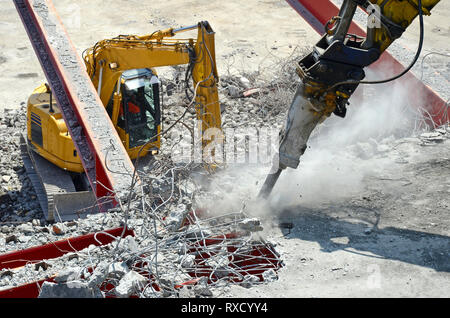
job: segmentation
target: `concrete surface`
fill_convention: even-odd
[[[286,54],[290,52],[289,45],[293,46],[306,44],[313,45],[320,37],[298,15],[285,1],[258,1],[252,2],[224,1],[182,1],[178,0],[143,2],[135,0],[129,1],[90,1],[84,0],[75,2],[66,0],[53,1],[74,44],[80,54],[87,48],[92,46],[99,40],[116,36],[120,34],[149,34],[156,30],[163,28],[193,25],[202,20],[208,20],[216,33],[216,53],[220,75],[230,67],[254,69],[270,54]],[[0,40],[0,63],[2,70],[0,85],[9,89],[0,91],[0,108],[17,108],[20,103],[26,101],[29,95],[45,78],[12,1],[0,0],[1,15],[0,30],[2,36]],[[196,37],[195,31],[189,33],[191,37]]]
[[[233,285],[229,294],[235,297],[445,297],[450,297],[450,221],[449,217],[450,171],[450,140],[429,146],[421,146],[416,138],[393,141],[388,152],[374,154],[367,158],[352,158],[348,162],[346,155],[337,151],[319,165],[311,164],[321,150],[313,150],[304,158],[299,171],[287,170],[274,189],[273,196],[281,196],[283,204],[273,207],[265,223],[265,237],[277,243],[276,249],[281,255],[286,264],[279,272],[279,281],[248,289]],[[293,223],[292,230],[281,227],[280,223]]]

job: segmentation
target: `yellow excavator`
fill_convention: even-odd
[[[147,155],[149,151],[157,151],[160,147],[161,117],[160,100],[160,83],[155,67],[187,64],[187,76],[192,77],[193,87],[197,87],[196,95],[197,115],[205,127],[221,128],[221,117],[217,86],[218,78],[215,57],[214,33],[208,22],[201,22],[195,25],[178,29],[172,28],[155,32],[150,35],[142,36],[128,35],[100,41],[84,52],[83,57],[87,71],[127,151],[132,159]],[[35,89],[28,101],[27,118],[28,118],[27,135],[33,149],[43,157],[64,170],[81,173],[83,169],[61,113],[53,99],[48,85],[44,84]],[[198,29],[197,39],[171,39],[176,33]],[[144,144],[144,149],[140,151]]]
[[[202,21],[195,25],[176,29],[160,30],[144,36],[128,35],[121,35],[115,38],[102,40],[83,52],[83,58],[88,73],[113,124],[131,159],[145,156],[149,153],[155,154],[161,147],[161,128],[160,81],[155,68],[166,66],[186,65],[185,87],[187,95],[195,101],[195,111],[204,131],[209,128],[221,129],[221,115],[217,88],[218,78],[215,55],[214,32],[208,22]],[[82,174],[84,170],[62,115],[47,84],[41,84],[29,98],[27,108],[27,141],[28,153],[32,154],[34,166],[41,162],[43,158],[70,174],[77,190],[88,190],[88,184]],[[53,184],[45,190],[48,202],[52,202],[52,195],[62,191],[54,186],[57,181],[51,180],[40,184]],[[174,35],[191,30],[197,30],[197,38],[177,39]],[[35,167],[35,173],[40,174],[53,175],[57,175],[56,170],[51,170],[47,163],[46,168]],[[203,140],[203,147],[209,142]],[[73,190],[64,190],[61,192],[70,192]]]

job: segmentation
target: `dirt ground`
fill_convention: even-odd
[[[305,158],[300,171],[287,171],[274,190],[275,194],[281,196],[281,201],[290,199],[294,202],[272,208],[275,214],[267,217],[265,235],[269,240],[277,242],[276,250],[282,255],[286,265],[280,272],[278,281],[256,288],[246,289],[234,286],[229,294],[240,297],[446,297],[450,295],[449,256],[450,248],[448,211],[450,207],[448,198],[450,191],[449,172],[450,140],[434,145],[422,146],[416,138],[396,140],[389,146],[393,150],[373,155],[369,158],[353,158],[351,167],[347,165],[345,155],[336,153],[322,168],[311,164],[320,150],[312,150],[309,157]],[[300,195],[309,196],[310,200],[294,199]],[[292,229],[283,228],[282,223],[293,225]],[[348,177],[351,172],[356,176],[357,181]],[[311,185],[317,192],[305,191]],[[321,170],[324,166],[327,170],[326,175]],[[342,161],[334,166],[330,162]],[[349,191],[346,187],[354,187]]]
[[[324,172],[318,167],[307,172],[308,163],[313,163],[314,150],[305,160],[306,166],[297,171],[287,171],[274,190],[276,196],[271,202],[273,215],[264,217],[266,228],[262,236],[276,243],[276,248],[284,262],[277,281],[250,288],[235,286],[226,293],[227,297],[450,297],[450,138],[443,141],[425,146],[416,138],[392,140],[377,144],[390,147],[369,157],[355,156],[339,171],[340,154],[335,154],[336,165],[318,182],[313,172]],[[53,0],[73,42],[79,53],[99,40],[121,34],[147,34],[161,28],[192,25],[201,20],[208,20],[216,32],[216,51],[219,73],[256,69],[265,65],[267,60],[289,56],[293,47],[313,45],[320,37],[284,0],[251,1],[187,1],[173,0],[144,2],[135,0],[123,1],[77,1],[75,6],[70,0]],[[0,60],[1,74],[0,109],[17,108],[26,101],[31,91],[44,80],[44,76],[12,1],[0,0]],[[450,24],[448,18],[450,3],[443,1],[436,6],[431,17],[426,17],[425,50],[449,52]],[[415,49],[418,35],[418,26],[412,26],[401,40],[402,45]],[[304,196],[314,193],[315,200],[291,200],[300,193]],[[357,171],[358,180],[349,185],[342,182]],[[304,182],[299,188],[282,186],[287,183]],[[280,228],[279,223],[292,223],[293,229]],[[312,190],[303,192],[304,184],[311,184]],[[341,190],[350,185],[351,191]],[[448,75],[448,68],[440,71]],[[280,200],[285,203],[277,206]]]

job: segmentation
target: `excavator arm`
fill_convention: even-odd
[[[389,82],[402,76],[413,66],[421,51],[423,40],[423,15],[430,15],[430,11],[440,0],[343,0],[338,16],[332,17],[325,26],[325,33],[310,53],[299,61],[297,69],[301,81],[290,107],[284,127],[281,133],[279,152],[274,160],[272,168],[260,192],[259,197],[268,197],[281,173],[286,167],[295,168],[299,165],[300,159],[306,149],[308,140],[315,127],[333,113],[338,116],[345,117],[350,98],[360,84],[376,84]],[[364,68],[378,60],[381,55],[395,40],[399,38],[417,16],[420,18],[421,34],[418,51],[414,60],[409,67],[395,77],[381,81],[364,81],[365,76]],[[363,37],[353,34],[349,34],[349,29],[358,5],[369,14],[367,26],[367,36]]]
[[[399,38],[420,12],[429,16],[432,9],[440,0],[421,0],[421,10],[419,10],[417,0],[402,1],[394,0],[345,0],[342,5],[338,16],[332,17],[325,27],[326,33],[316,45],[311,53],[300,61],[298,67],[298,72],[307,89],[307,96],[316,99],[319,103],[325,101],[329,109],[339,116],[344,117],[348,100],[365,76],[364,68],[378,60],[381,55],[395,40]],[[367,26],[367,37],[363,37],[348,33],[354,15],[358,6],[362,7],[369,15]]]
[[[178,29],[169,29],[155,32],[149,35],[142,36],[128,35],[100,41],[86,51],[83,55],[87,70],[94,84],[105,107],[112,98],[114,103],[111,119],[116,125],[122,98],[120,89],[122,72],[132,69],[153,68],[164,66],[188,64],[188,73],[192,76],[193,88],[189,88],[195,101],[195,107],[198,119],[202,125],[202,133],[209,128],[221,129],[221,115],[217,89],[218,77],[215,55],[214,33],[208,22],[201,22],[196,25]],[[197,29],[197,39],[172,39],[177,33]],[[207,141],[203,141],[203,146],[207,145]]]

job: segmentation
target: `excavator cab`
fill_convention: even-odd
[[[158,78],[150,68],[128,70],[123,72],[120,79],[120,90],[121,100],[119,104],[115,106],[113,93],[107,107],[107,111],[111,118],[131,158],[136,158],[141,147],[145,145],[145,152],[149,149],[156,151],[159,147],[159,139],[157,136],[160,130],[161,117],[159,91],[159,87],[160,83]],[[114,107],[119,107],[117,122],[115,122],[113,113]]]

